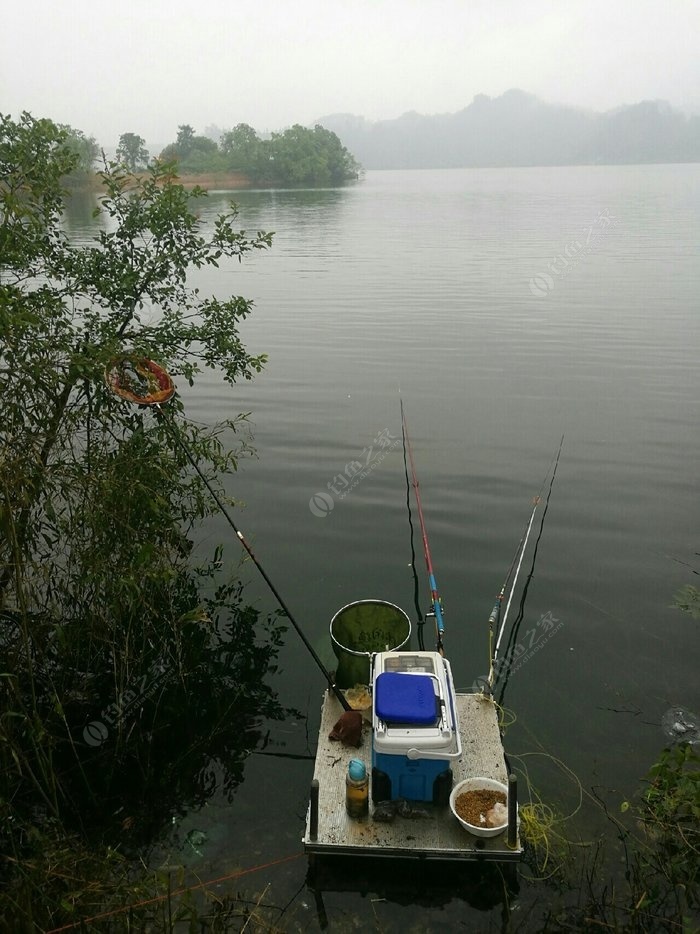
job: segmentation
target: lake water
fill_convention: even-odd
[[[401,437],[400,397],[408,419],[435,568],[446,611],[445,643],[459,690],[487,671],[487,618],[563,433],[563,448],[518,638],[528,652],[508,681],[504,704],[515,718],[504,739],[516,767],[526,766],[535,790],[565,815],[577,808],[580,786],[549,757],[562,760],[586,792],[582,808],[563,829],[568,837],[589,840],[614,832],[590,795],[618,811],[665,744],[660,718],[676,704],[700,712],[696,621],[670,607],[674,591],[697,580],[700,383],[700,165],[637,166],[371,172],[358,184],[341,190],[236,192],[241,228],[276,231],[272,250],[193,278],[203,291],[252,297],[257,307],[240,332],[249,351],[270,354],[264,374],[231,390],[210,373],[184,395],[188,416],[206,422],[250,411],[257,459],[244,461],[227,490],[246,504],[236,519],[315,647],[330,666],[329,620],[343,604],[370,596],[393,601],[415,616],[402,452],[390,442]],[[203,879],[299,854],[313,762],[252,754],[233,804],[216,803],[180,822],[178,839],[192,827],[208,832],[201,856],[186,857]],[[499,930],[500,907],[485,912],[469,895],[430,898],[406,887],[379,902],[371,884],[336,883],[323,896],[325,910],[336,925],[379,924],[382,930]],[[323,679],[290,628],[274,684],[284,701],[305,713],[307,721],[272,726],[267,752],[313,754]],[[281,925],[317,928],[322,913],[306,885],[304,856],[249,877],[251,887],[271,882],[271,901],[291,904]],[[228,540],[227,559],[240,559],[223,521],[206,529],[207,541]],[[275,605],[251,569],[249,595],[266,611]],[[350,491],[342,478],[352,461],[373,467]],[[205,219],[223,210],[229,195],[213,193],[201,208]],[[541,641],[542,619],[556,620],[556,630]]]

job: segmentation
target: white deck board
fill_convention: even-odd
[[[368,819],[349,819],[345,807],[345,778],[350,758],[362,758],[371,771],[371,709],[366,712],[361,747],[347,747],[328,738],[331,729],[342,713],[340,702],[328,691],[324,697],[314,775],[319,784],[318,831],[314,839],[310,833],[310,808],[308,813],[303,843],[308,853],[346,854],[454,859],[517,859],[522,851],[519,838],[514,849],[507,847],[506,832],[491,838],[477,838],[462,828],[448,807],[439,807],[429,803],[416,803],[414,807],[428,813],[427,817],[406,818],[398,816],[389,824],[372,820],[373,808],[370,795],[370,813]],[[507,783],[507,774],[495,703],[477,694],[456,694],[456,703],[463,749],[461,760],[452,763],[455,783],[470,777],[482,776]]]

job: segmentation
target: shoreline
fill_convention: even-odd
[[[254,187],[250,178],[242,173],[238,172],[220,172],[216,173],[186,174],[174,176],[176,182],[189,190],[199,187],[209,190],[241,190]],[[70,177],[63,180],[64,186],[69,193],[80,193],[89,192],[98,193],[104,191],[104,185],[99,174],[94,173],[72,183]],[[148,173],[140,173],[137,178],[146,178]]]
[[[187,189],[198,187],[209,189],[233,190],[250,188],[254,186],[250,178],[239,172],[221,172],[218,173],[184,174],[176,176],[177,182]]]

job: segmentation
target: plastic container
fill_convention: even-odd
[[[370,681],[370,666],[372,653],[400,649],[408,644],[411,633],[411,622],[406,613],[399,607],[386,601],[368,599],[348,604],[336,613],[330,623],[330,633],[333,650],[337,660],[336,683],[339,688],[350,688],[358,684],[368,685]]]
[[[352,759],[349,764],[346,779],[346,809],[349,816],[353,818],[360,818],[368,815],[369,807],[369,778],[364,761],[357,759]]]
[[[474,825],[464,820],[457,814],[455,802],[460,795],[470,791],[486,790],[502,792],[506,798],[506,806],[507,808],[508,789],[507,785],[495,780],[484,777],[476,777],[461,781],[453,788],[450,797],[450,807],[455,817],[464,828],[473,835],[480,837],[492,837],[502,833],[506,830],[508,825],[506,816],[503,824],[496,827],[490,827],[483,825]]]
[[[454,684],[449,662],[435,652],[417,651],[413,652],[376,653],[373,664],[373,699],[372,794],[374,803],[402,798],[414,801],[431,801],[442,806],[447,805],[453,782],[451,762],[461,757],[461,739],[456,716]]]

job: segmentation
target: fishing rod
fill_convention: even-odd
[[[335,684],[329,672],[308,640],[272,581],[218,495],[201,470],[189,448],[182,439],[171,420],[161,406],[174,396],[175,386],[170,376],[165,369],[152,361],[134,354],[124,354],[108,362],[105,371],[105,381],[109,389],[121,398],[138,405],[154,408],[169,435],[184,454],[211,495],[218,508],[258,570],[276,599],[283,612],[289,620],[324,676],[331,690],[346,712],[352,709],[346,698]]]
[[[535,541],[530,569],[524,585],[520,601],[518,615],[515,620],[508,638],[508,649],[517,636],[524,617],[525,605],[530,584],[534,574],[539,546],[543,532],[552,492],[553,485],[557,470],[561,449],[561,445],[554,466],[540,521],[538,534]],[[509,681],[511,669],[507,666],[498,701],[499,705],[503,707],[505,691]]]
[[[549,473],[549,468],[538,493],[533,502],[533,508],[503,584],[490,615],[489,620],[489,645],[490,665],[488,679],[488,690],[492,693],[495,677],[495,668],[502,637],[505,631],[509,611],[532,528],[537,509],[540,504],[542,495]],[[564,439],[563,434],[554,462],[545,508],[545,514],[548,506],[554,480],[559,462]],[[516,568],[506,607],[505,613],[499,627],[501,608],[505,592],[514,567]],[[494,628],[498,631],[495,648],[492,653]],[[539,531],[541,536],[542,524]]]
[[[505,626],[512,598],[529,538],[536,511],[540,501],[540,496],[534,498],[533,509],[518,546],[503,584],[490,615],[489,620],[489,645],[490,665],[488,679],[488,684],[491,692],[493,686],[496,664],[502,636],[505,630]],[[503,598],[516,562],[517,568],[510,591],[502,624],[500,622],[500,617]],[[492,652],[494,630],[497,634],[496,645]]]
[[[402,423],[403,456],[406,485],[406,503],[410,533],[411,563],[413,582],[413,596],[417,622],[417,634],[419,650],[425,650],[423,632],[425,621],[425,616],[420,604],[418,575],[416,570],[414,538],[414,529],[411,505],[411,482],[409,478],[409,471],[407,455],[405,430]]]
[[[404,411],[403,400],[400,399],[404,448],[408,453],[411,467],[412,481],[417,505],[423,545],[424,554],[429,581],[432,607],[432,614],[435,618],[436,630],[436,647],[439,654],[444,654],[443,637],[445,629],[443,608],[434,573],[425,522],[423,513],[418,481],[414,463],[413,454]]]

